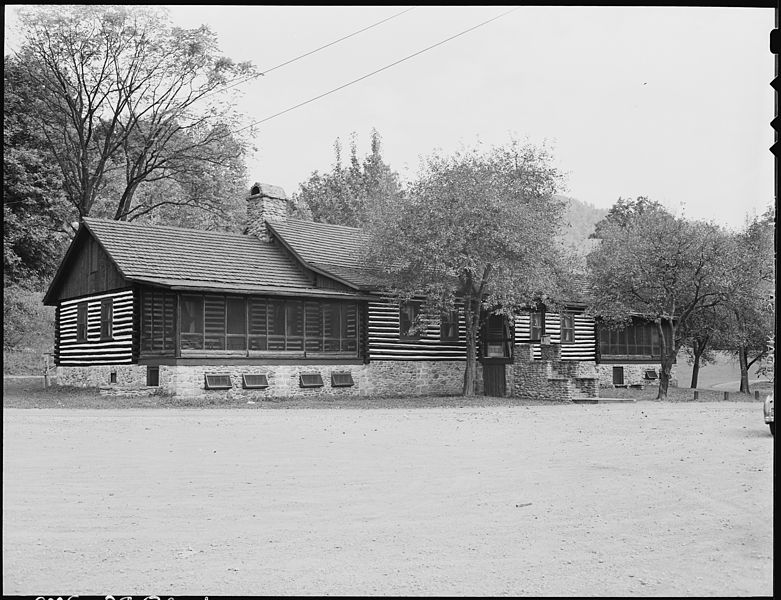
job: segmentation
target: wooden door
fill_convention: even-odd
[[[506,396],[505,362],[499,363],[484,362],[483,366],[484,396],[502,397]]]

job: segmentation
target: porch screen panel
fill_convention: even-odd
[[[342,304],[341,309],[341,350],[347,352],[353,352],[357,351],[357,334],[358,330],[357,321],[357,306],[354,304]]]
[[[221,296],[206,296],[204,301],[205,327],[205,348],[209,350],[225,350],[225,336],[226,332],[225,323],[225,298]]]
[[[285,305],[283,301],[279,300],[270,300],[268,306],[268,350],[273,351],[285,351]]]
[[[268,329],[267,318],[267,309],[268,305],[265,299],[261,298],[250,298],[248,301],[248,319],[249,330],[248,341],[249,349],[262,351],[267,350]]]
[[[204,345],[204,332],[203,297],[199,296],[191,296],[183,295],[181,299],[181,345],[182,349],[203,349]]]
[[[303,351],[304,345],[304,309],[303,302],[299,301],[286,302],[286,350],[293,351]]]
[[[340,350],[340,342],[341,314],[339,304],[335,302],[327,302],[322,304],[323,310],[323,336],[324,350],[327,352],[336,352]]]
[[[226,346],[228,350],[247,350],[246,327],[247,314],[245,302],[243,298],[228,297],[226,301]]]
[[[305,302],[305,338],[306,336],[305,348],[307,352],[321,352],[323,349],[323,313],[321,304],[318,302]]]

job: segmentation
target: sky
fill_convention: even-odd
[[[513,139],[550,147],[558,167],[566,174],[564,194],[605,209],[621,197],[647,196],[688,217],[739,228],[747,217],[762,213],[774,200],[772,119],[774,115],[774,59],[767,42],[774,23],[773,9],[701,7],[520,7],[498,6],[357,6],[170,6],[172,22],[185,28],[208,24],[218,37],[221,52],[237,61],[249,61],[267,74],[241,86],[240,108],[250,122],[261,121],[252,140],[257,150],[247,161],[250,180],[282,186],[289,196],[315,171],[329,171],[334,163],[334,142],[339,137],[346,157],[353,133],[360,159],[368,153],[372,127],[381,134],[383,159],[406,180],[416,177],[422,158],[436,152],[448,154],[464,147],[505,145]],[[413,57],[333,93],[272,118],[266,119],[416,53]],[[272,68],[390,17],[394,18],[277,69]],[[6,7],[6,38],[13,23],[13,5]],[[471,28],[475,28],[424,52],[419,52]]]

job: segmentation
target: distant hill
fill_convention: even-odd
[[[609,209],[596,208],[591,204],[566,196],[558,195],[557,198],[566,202],[567,207],[564,213],[562,221],[562,228],[559,238],[565,246],[570,247],[581,256],[585,256],[597,241],[589,239],[589,235],[593,233],[596,224],[607,214]]]

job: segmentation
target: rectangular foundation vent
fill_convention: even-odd
[[[246,389],[264,389],[269,387],[268,381],[267,374],[242,374],[243,387]]]
[[[324,384],[320,373],[300,373],[300,387],[307,388],[322,387]]]
[[[205,389],[210,390],[223,390],[232,388],[231,376],[227,374],[205,374]]]
[[[331,372],[331,387],[349,387],[355,385],[352,377],[351,372],[347,371],[348,372]]]
[[[656,371],[654,370],[646,370],[644,374],[644,378],[647,380],[654,380],[658,379],[658,375]]]

